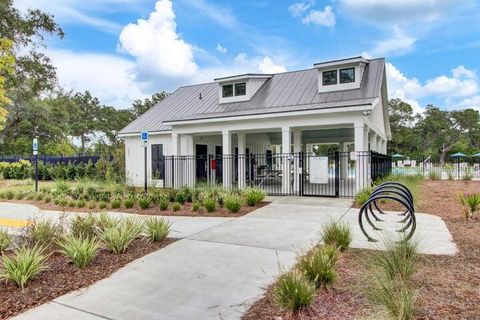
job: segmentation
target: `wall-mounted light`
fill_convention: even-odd
[[[371,113],[371,110],[364,110],[362,113],[363,116],[367,116],[371,115],[372,111]]]

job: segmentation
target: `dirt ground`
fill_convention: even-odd
[[[468,194],[475,193],[480,193],[480,182],[468,181],[434,181],[424,180],[419,188],[415,206],[417,212],[434,214],[443,218],[447,225],[460,252],[454,256],[423,256],[413,280],[418,288],[416,293],[417,301],[416,319],[433,319],[437,320],[450,319],[480,319],[480,309],[479,305],[480,291],[480,211],[472,221],[466,221],[461,212],[462,208],[457,201],[457,194],[461,192]],[[256,302],[244,316],[243,320],[295,320],[346,319],[371,318],[373,311],[358,286],[364,281],[361,265],[370,251],[364,250],[350,250],[343,254],[340,262],[338,280],[331,290],[324,292],[319,292],[312,307],[295,314],[291,314],[279,309],[274,302],[272,286],[267,289],[265,296]],[[385,204],[383,208],[392,210],[399,209],[396,205]]]
[[[76,267],[68,261],[66,257],[58,253],[56,253],[49,257],[46,264],[48,269],[32,280],[26,287],[23,292],[12,283],[0,282],[0,319],[5,319],[13,316],[35,306],[45,303],[71,291],[86,287],[102,279],[107,277],[123,266],[132,261],[168,245],[174,242],[174,239],[168,239],[162,242],[148,242],[144,240],[136,240],[128,249],[125,254],[114,254],[102,249],[89,266],[82,269]]]

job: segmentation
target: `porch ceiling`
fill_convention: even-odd
[[[354,141],[354,128],[338,128],[336,129],[308,130],[302,130],[302,142],[337,142]],[[268,134],[273,144],[280,144],[282,139],[281,132],[269,132]]]

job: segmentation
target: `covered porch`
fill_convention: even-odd
[[[305,118],[301,125],[294,126],[295,120],[288,125],[278,126],[278,121],[269,128],[269,119],[262,125],[257,121],[248,125],[251,129],[243,128],[237,123],[220,126],[221,130],[212,130],[215,126],[200,126],[177,126],[172,133],[172,163],[170,167],[166,162],[172,173],[170,179],[166,176],[166,182],[171,181],[175,187],[183,185],[193,186],[201,182],[221,184],[226,189],[243,189],[251,186],[261,188],[271,195],[300,195],[346,197],[354,196],[357,191],[371,184],[370,151],[386,153],[386,138],[365,123],[354,122],[341,124],[308,125]]]

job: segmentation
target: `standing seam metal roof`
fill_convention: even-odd
[[[370,60],[366,66],[360,88],[356,89],[323,93],[318,93],[318,70],[314,68],[311,69],[275,74],[265,82],[249,101],[219,104],[219,96],[218,83],[216,82],[180,87],[155,106],[121,130],[120,134],[135,133],[145,130],[152,132],[171,130],[171,126],[164,123],[170,121],[191,120],[232,116],[272,113],[352,106],[358,106],[370,104],[377,98],[381,98],[381,88],[384,75],[385,62],[383,58]],[[198,99],[201,93],[202,99]]]

